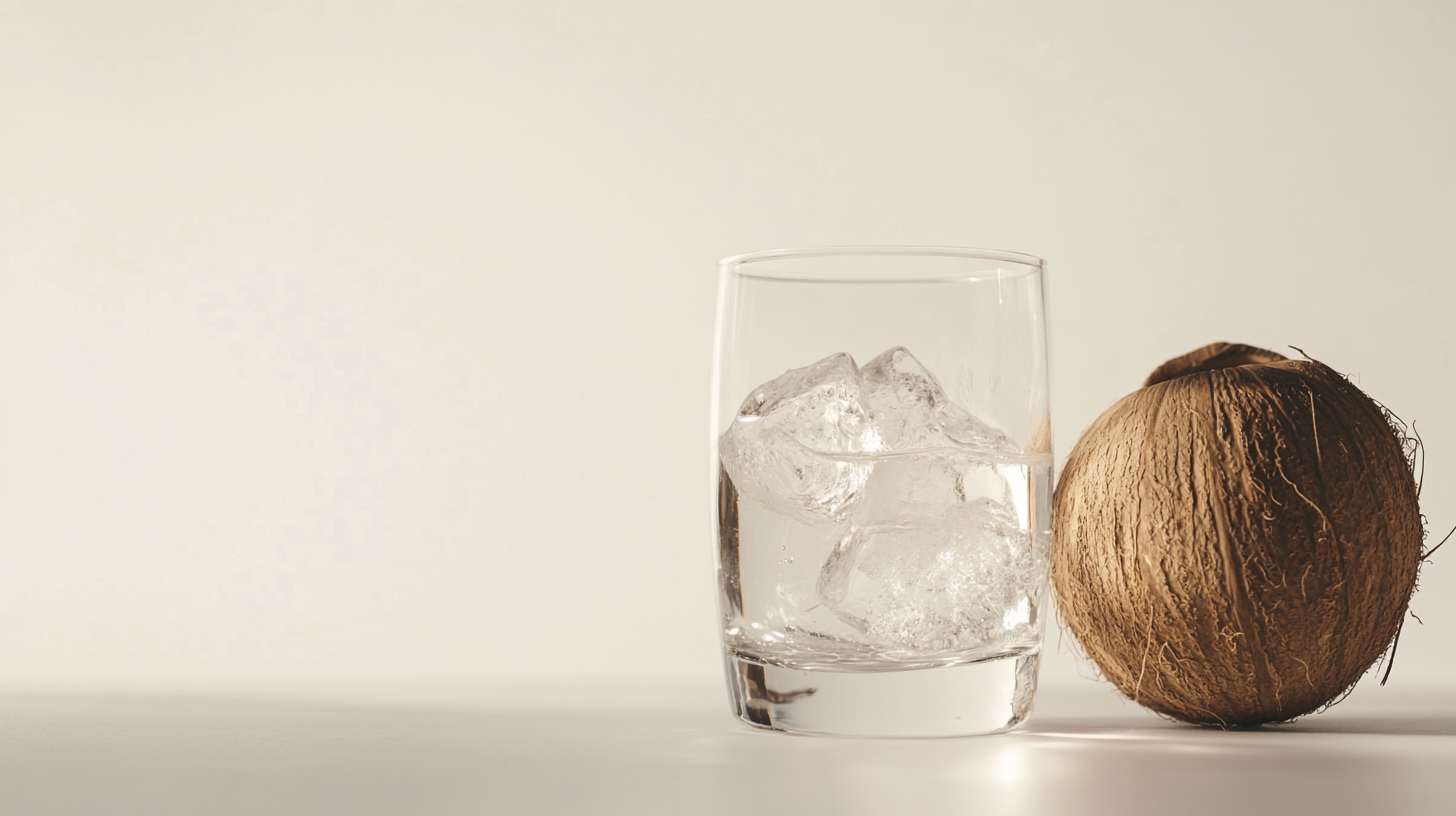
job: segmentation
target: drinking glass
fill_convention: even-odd
[[[899,737],[983,734],[1009,730],[1028,716],[1034,697],[1044,621],[1052,472],[1044,261],[1016,252],[946,247],[839,247],[772,250],[730,257],[720,264],[711,421],[713,523],[725,663],[733,711],[753,727],[807,734]]]

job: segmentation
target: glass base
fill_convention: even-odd
[[[1040,650],[1006,657],[945,667],[896,671],[842,671],[786,669],[729,654],[728,669],[734,712],[745,723],[760,728],[800,734],[866,737],[949,737],[999,733],[1015,727],[1029,716],[1035,693]]]

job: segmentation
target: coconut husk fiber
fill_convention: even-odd
[[[1194,723],[1229,726],[1287,721],[1339,699],[1393,643],[1406,611],[1422,556],[1423,529],[1415,481],[1402,437],[1380,406],[1328,366],[1312,360],[1294,360],[1251,346],[1216,343],[1165,363],[1136,391],[1113,405],[1082,434],[1059,478],[1053,510],[1052,582],[1065,624],[1100,670],[1125,696],[1163,715]]]

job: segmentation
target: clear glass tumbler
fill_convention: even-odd
[[[842,247],[774,250],[737,256],[721,261],[712,402],[713,516],[726,667],[735,715],[753,726],[796,733],[893,737],[970,735],[1005,731],[1027,718],[1034,698],[1045,609],[1052,470],[1044,261],[1021,253],[945,247]]]

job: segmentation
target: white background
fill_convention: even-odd
[[[718,681],[705,459],[716,260],[777,246],[888,243],[988,246],[1032,252],[1051,261],[1056,449],[1063,459],[1082,428],[1162,361],[1215,339],[1302,350],[1344,372],[1420,430],[1430,455],[1422,498],[1433,532],[1456,526],[1456,297],[1456,5],[1448,2],[1172,3],[905,2],[17,3],[0,0],[0,687],[207,687],[225,683]],[[1405,628],[1392,688],[1447,683],[1456,660],[1456,550],[1427,566],[1413,607],[1426,624]],[[1051,687],[1090,682],[1063,645],[1043,670]]]

